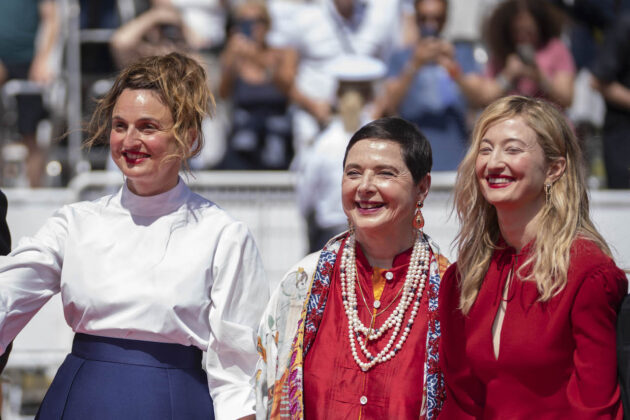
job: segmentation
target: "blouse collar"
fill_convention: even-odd
[[[140,196],[130,191],[125,181],[121,191],[121,206],[129,211],[131,214],[141,216],[161,216],[172,212],[180,207],[184,204],[190,191],[180,177],[176,186],[168,191],[152,196]]]
[[[407,268],[411,258],[413,247],[410,247],[395,256],[392,263],[392,267],[389,269],[385,269],[383,270],[395,272],[395,274],[402,273],[406,273],[405,269]],[[358,243],[357,242],[356,255],[357,266],[369,273],[371,273],[373,269]]]

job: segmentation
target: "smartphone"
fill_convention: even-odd
[[[256,21],[250,20],[239,20],[237,24],[237,26],[238,32],[251,39],[253,36],[253,29],[255,22]]]
[[[182,32],[181,27],[171,24],[164,24],[159,26],[160,32],[162,37],[170,41],[175,42],[180,42],[184,40],[184,37]]]
[[[420,28],[420,32],[421,38],[431,38],[429,37],[437,38],[439,34],[438,29],[435,27],[431,25],[421,25]]]
[[[535,48],[530,44],[525,43],[523,44],[518,44],[516,47],[516,52],[518,56],[524,64],[529,65],[535,65]]]

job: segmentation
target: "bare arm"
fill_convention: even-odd
[[[60,26],[58,11],[57,5],[55,1],[42,1],[39,6],[40,26],[39,43],[36,47],[36,52],[29,70],[29,78],[34,81],[42,83],[47,83],[51,81],[54,76],[54,71],[51,69],[49,61],[58,39]]]
[[[630,88],[626,87],[620,83],[615,81],[609,83],[605,83],[601,82],[596,79],[593,79],[593,85],[596,89],[600,91],[606,101],[629,110],[630,110]]]
[[[125,66],[128,62],[136,59],[138,54],[139,48],[144,42],[145,35],[151,30],[161,24],[168,25],[175,25],[181,27],[181,17],[176,9],[159,7],[150,9],[136,18],[130,21],[118,29],[113,35],[110,41],[112,52],[117,63],[121,66]],[[160,45],[155,45],[155,54],[159,53]]]
[[[275,64],[273,79],[277,87],[288,96],[293,85],[296,76],[298,55],[295,50],[289,48],[277,49],[278,58]]]
[[[564,72],[559,72],[552,77],[550,79],[537,69],[535,79],[543,92],[553,101],[564,108],[571,106],[573,100],[574,86],[574,76],[572,73]]]

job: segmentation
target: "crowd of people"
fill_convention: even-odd
[[[626,1],[595,2],[590,0],[567,2],[547,0],[394,0],[233,0],[229,1],[157,0],[113,0],[97,5],[82,0],[82,28],[108,27],[113,32],[106,42],[111,58],[85,57],[110,75],[142,56],[178,51],[192,54],[206,66],[217,105],[215,118],[204,121],[204,130],[211,132],[213,140],[205,152],[190,163],[194,169],[299,169],[302,154],[310,155],[338,111],[336,93],[339,80],[333,64],[343,55],[359,55],[379,59],[387,70],[374,84],[374,97],[365,115],[370,119],[396,115],[418,124],[436,152],[434,171],[454,171],[462,160],[474,121],[483,107],[503,95],[514,94],[546,98],[554,103],[570,117],[587,154],[588,165],[607,188],[630,188],[628,143],[624,138],[628,117],[627,15],[630,10]],[[45,84],[62,73],[63,62],[48,59],[64,22],[55,7],[59,0],[12,0],[3,5],[3,19],[7,21],[0,33],[0,85],[10,79],[25,79]],[[26,146],[29,185],[42,186],[48,150],[35,137],[37,122],[47,114],[37,95],[17,95],[19,119],[5,118],[3,124],[14,130],[13,140]],[[605,117],[588,115],[590,99],[606,103]],[[83,87],[89,94],[84,99],[87,108],[99,92]],[[120,13],[126,3],[133,4],[133,17]],[[15,27],[19,13],[29,17],[28,24]],[[575,78],[581,70],[588,71],[589,78]],[[604,160],[605,173],[596,165]],[[575,92],[586,88],[587,97]],[[571,112],[576,107],[587,112]],[[38,31],[47,35],[35,37]]]

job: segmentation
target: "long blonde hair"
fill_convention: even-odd
[[[565,171],[552,186],[549,199],[539,214],[538,232],[530,257],[522,264],[521,269],[532,268],[523,280],[536,282],[540,301],[547,301],[561,291],[566,284],[572,242],[578,235],[591,240],[610,257],[611,252],[603,238],[595,228],[589,216],[589,204],[581,151],[574,133],[562,114],[553,106],[542,100],[520,96],[507,96],[492,103],[483,111],[474,127],[471,145],[458,170],[454,193],[455,210],[460,223],[460,230],[456,238],[458,253],[457,265],[461,288],[460,307],[463,313],[467,314],[476,298],[489,265],[493,251],[497,249],[500,232],[495,208],[487,202],[481,193],[475,172],[475,165],[481,141],[489,128],[498,122],[519,116],[535,132],[548,164],[563,156],[566,161]]]

